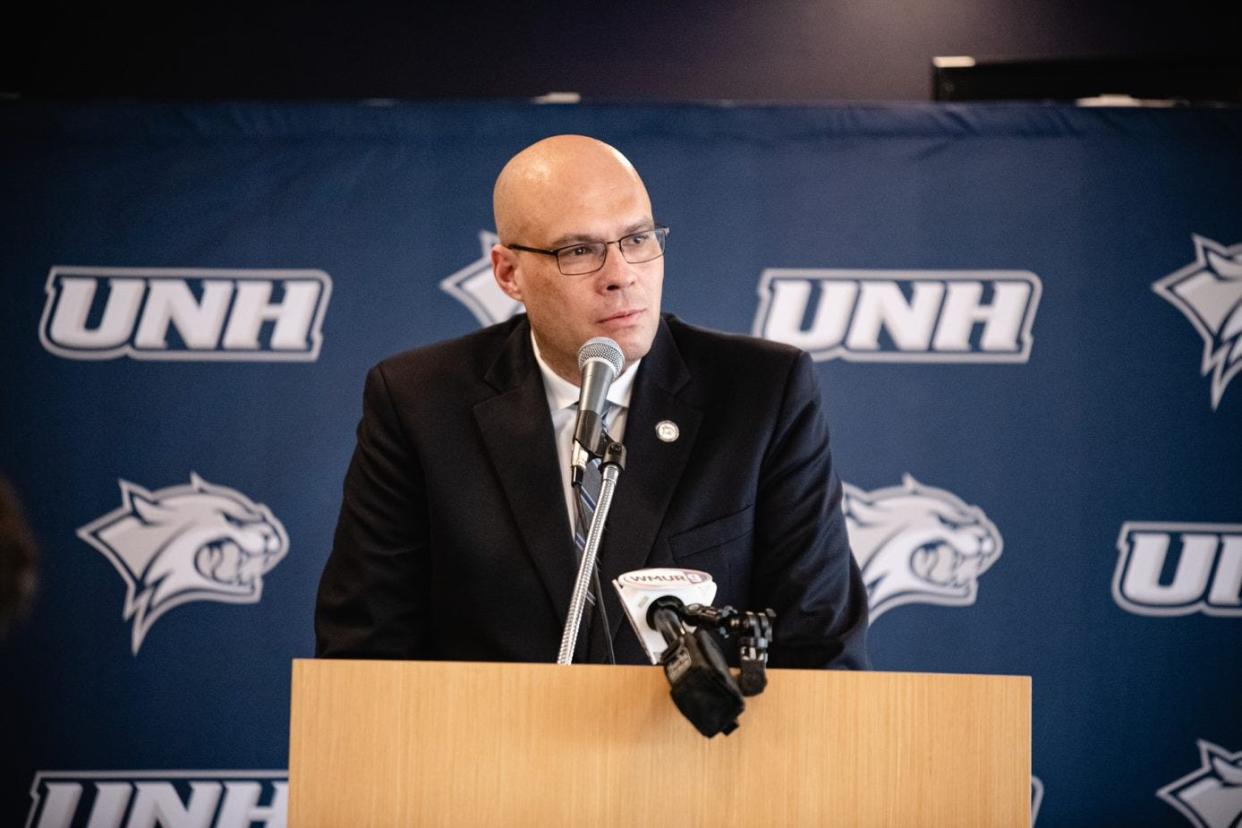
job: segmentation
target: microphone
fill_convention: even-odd
[[[687,609],[678,599],[671,596],[663,596],[652,603],[648,612],[649,623],[659,628],[670,645],[661,660],[675,706],[703,736],[710,738],[719,733],[730,734],[738,725],[738,718],[745,708],[744,693],[729,669],[724,656],[715,640],[703,626],[688,632],[681,620],[681,615]]]
[[[717,587],[709,573],[697,570],[670,568],[650,568],[624,573],[612,581],[623,607],[639,640],[653,665],[660,663],[668,645],[665,635],[650,622],[650,610],[656,602],[663,598],[675,598],[685,605],[700,604],[708,607],[715,596]]]
[[[739,611],[727,606],[718,609],[710,605],[717,591],[709,572],[672,568],[650,568],[623,573],[612,582],[638,638],[652,663],[662,665],[670,686],[670,695],[679,710],[703,736],[710,738],[718,733],[732,733],[745,706],[744,697],[760,694],[767,684],[765,668],[775,615],[771,609],[759,613]],[[741,675],[735,679],[716,640],[707,628],[714,626],[725,639],[737,639]]]
[[[594,337],[583,344],[578,353],[578,364],[581,374],[580,396],[573,440],[571,462],[574,483],[580,481],[587,462],[598,453],[607,393],[611,384],[624,368],[624,356],[618,344],[612,339],[605,337]]]

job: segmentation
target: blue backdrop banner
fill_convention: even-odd
[[[860,107],[429,105],[9,105],[0,108],[0,267],[9,298],[0,304],[2,468],[23,501],[41,548],[38,601],[1,644],[3,729],[0,823],[39,826],[284,824],[290,659],[312,655],[314,594],[330,545],[366,369],[387,354],[473,331],[518,311],[490,277],[491,184],[506,159],[537,138],[563,132],[592,134],[622,149],[645,177],[659,221],[670,226],[664,308],[695,324],[794,343],[814,355],[827,408],[854,552],[868,582],[876,669],[1032,675],[1034,691],[1032,815],[1043,825],[1236,825],[1242,810],[1242,142],[1242,111],[1082,109],[1031,105]]]

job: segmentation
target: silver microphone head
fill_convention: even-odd
[[[578,366],[580,370],[584,369],[588,362],[594,359],[601,359],[610,364],[615,371],[614,377],[620,375],[624,367],[624,356],[618,344],[609,337],[594,337],[583,344],[578,353]]]

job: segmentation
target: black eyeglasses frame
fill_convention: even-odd
[[[600,242],[578,242],[551,249],[538,248],[519,244],[504,244],[503,246],[516,250],[553,256],[557,261],[558,270],[564,275],[572,276],[596,273],[606,265],[609,246],[616,244],[623,259],[629,264],[641,264],[661,258],[665,253],[667,238],[670,229],[666,226],[657,224],[651,228],[630,233],[615,240],[603,242],[604,248],[604,254],[598,266],[592,270],[573,273],[567,273],[563,270],[560,258],[560,252],[589,244],[596,244]],[[636,262],[629,259],[620,243],[630,238],[649,233],[654,233],[659,241],[660,251],[659,255]]]

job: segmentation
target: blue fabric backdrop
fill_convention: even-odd
[[[664,308],[696,324],[793,340],[815,351],[839,470],[850,486],[851,534],[873,590],[872,654],[878,670],[1026,674],[1034,677],[1033,788],[1040,824],[1210,824],[1242,814],[1242,379],[1242,228],[1242,112],[1235,110],[1088,110],[1049,106],[751,107],[730,106],[338,105],[8,105],[0,109],[0,236],[3,471],[21,495],[42,548],[40,595],[31,615],[0,647],[3,736],[0,823],[78,824],[117,796],[121,825],[171,790],[191,803],[190,779],[213,780],[219,801],[203,824],[232,824],[248,806],[279,822],[281,772],[286,766],[290,659],[311,655],[314,588],[328,552],[367,367],[392,352],[466,333],[511,310],[489,287],[490,185],[506,158],[535,139],[558,132],[590,133],[621,148],[645,176],[659,220],[670,226]],[[231,777],[258,782],[245,808]]]

